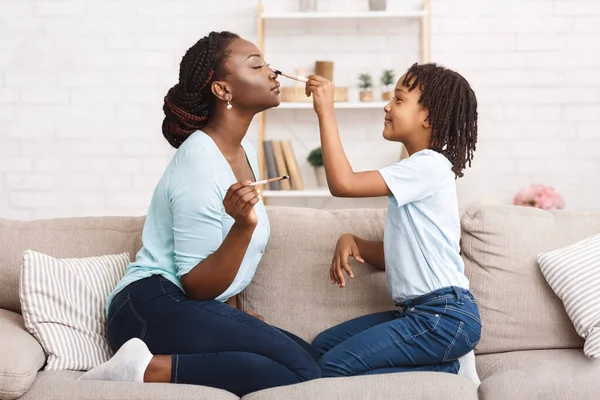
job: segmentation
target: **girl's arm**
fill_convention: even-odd
[[[354,239],[359,250],[360,255],[365,262],[381,270],[385,270],[384,245],[382,241],[370,241],[354,236]]]
[[[313,95],[313,104],[318,117],[324,164],[328,184],[331,194],[337,197],[372,197],[387,196],[391,193],[379,171],[354,172],[347,158],[343,149],[336,120],[333,101],[335,88],[334,84],[323,77],[312,75],[307,82],[306,95]]]

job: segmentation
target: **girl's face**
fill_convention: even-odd
[[[421,92],[418,87],[409,92],[407,86],[401,85],[405,77],[404,74],[396,84],[394,96],[390,102],[384,107],[385,115],[383,135],[385,139],[398,142],[404,142],[413,140],[430,131],[428,120],[428,111],[419,105],[419,100],[421,96]]]

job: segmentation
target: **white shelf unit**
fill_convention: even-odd
[[[330,12],[303,12],[281,13],[263,13],[262,16],[263,20],[288,20],[311,19],[380,19],[403,18],[419,18],[427,16],[427,10],[419,10],[417,11],[407,11],[395,12],[381,11],[359,12],[344,13]]]
[[[431,0],[422,0],[422,5],[420,10],[394,11],[344,12],[306,12],[274,13],[264,12],[262,1],[259,0],[257,16],[257,44],[264,54],[265,21],[290,20],[308,20],[341,19],[345,20],[352,19],[358,20],[369,19],[419,19],[420,23],[419,39],[420,43],[420,63],[430,62],[431,56]],[[269,197],[289,198],[294,197],[327,197],[332,196],[327,189],[309,189],[302,190],[291,190],[277,191],[265,190],[261,191],[264,202]],[[258,133],[259,137],[258,150],[260,176],[266,176],[266,162],[264,152],[263,143],[266,139],[266,112],[258,114]],[[387,102],[335,102],[335,109],[376,109],[381,110]],[[313,108],[312,102],[282,102],[278,108],[285,109],[309,110]],[[402,146],[400,158],[407,157],[406,149]]]

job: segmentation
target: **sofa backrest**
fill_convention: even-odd
[[[394,309],[394,305],[385,287],[385,272],[351,261],[355,279],[346,278],[347,285],[343,289],[333,285],[329,276],[329,271],[337,240],[343,233],[351,233],[369,240],[382,240],[385,214],[385,210],[364,210],[330,211],[298,208],[268,207],[271,226],[271,237],[260,265],[252,282],[239,298],[241,307],[262,314],[269,323],[292,332],[309,341],[326,328],[356,317],[379,311]]]
[[[72,218],[31,221],[16,221],[0,219],[0,308],[6,309],[17,312],[21,311],[19,296],[19,282],[24,250],[30,249],[57,257],[85,257],[128,252],[133,259],[141,245],[141,233],[144,221],[144,217],[91,217],[89,218]]]
[[[565,246],[600,232],[600,212],[544,211],[536,208],[509,206],[483,206],[469,209],[462,217],[462,254],[465,261],[465,272],[470,282],[470,288],[479,304],[483,327],[482,338],[476,350],[479,354],[536,349],[581,348],[583,341],[576,333],[560,299],[555,295],[541,273],[537,260],[537,254]]]
[[[563,211],[549,212],[531,208],[508,206],[483,206],[469,209],[462,217],[462,248],[466,274],[470,281],[471,289],[478,301],[483,323],[483,335],[477,350],[479,354],[532,349],[565,348],[580,348],[584,342],[576,334],[560,300],[553,293],[540,272],[536,259],[538,253],[555,249],[600,232],[600,213]],[[331,211],[297,208],[267,207],[271,223],[271,238],[253,281],[239,298],[241,307],[260,313],[271,323],[309,340],[324,329],[352,318],[374,312],[395,309],[386,289],[384,272],[350,261],[356,278],[347,280],[347,288],[340,289],[329,280],[329,269],[337,240],[341,234],[350,232],[366,239],[382,240],[385,214],[384,209]],[[80,257],[128,252],[133,259],[141,245],[141,233],[145,218],[105,217],[44,220],[27,222],[0,220],[0,308],[20,312],[18,289],[23,253],[28,248],[58,257]]]

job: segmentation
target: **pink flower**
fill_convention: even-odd
[[[513,200],[513,204],[523,206],[535,207],[546,210],[559,209],[564,209],[564,200],[556,191],[553,187],[536,184],[521,190],[516,194]]]

